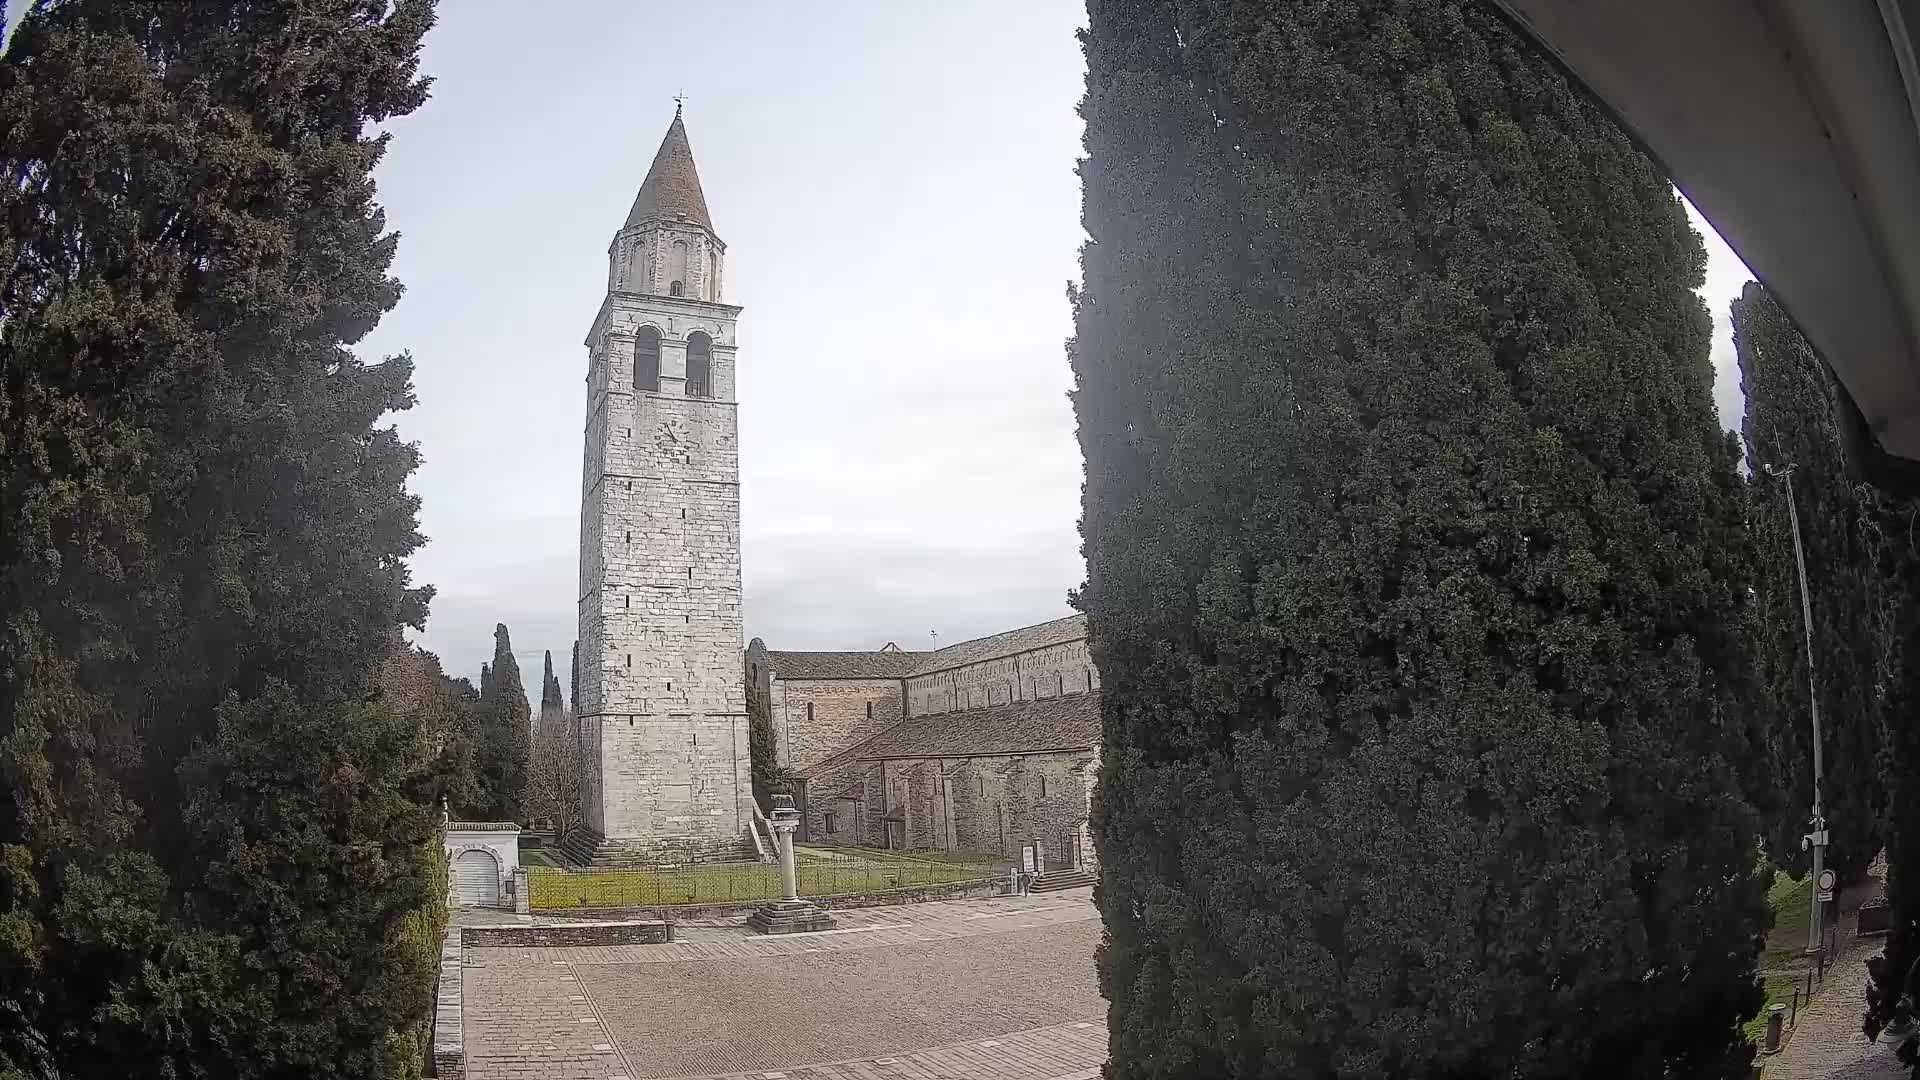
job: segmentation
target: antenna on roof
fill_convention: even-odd
[[[939,647],[939,635],[937,630],[929,630],[933,650],[937,651]]]

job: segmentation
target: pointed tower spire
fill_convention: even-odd
[[[680,104],[676,100],[676,114],[666,133],[626,220],[625,227],[631,227],[647,220],[680,220],[695,223],[712,233],[713,229],[680,111]]]

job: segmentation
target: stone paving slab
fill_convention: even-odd
[[[604,946],[533,946],[513,950],[520,955],[495,957],[489,949],[489,964],[524,964],[534,966],[565,962],[579,965],[677,963],[693,960],[750,959],[894,946],[932,940],[950,940],[1039,927],[1099,922],[1099,911],[1082,896],[1076,899],[1031,902],[1027,907],[989,906],[934,913],[918,913],[906,908],[869,909],[874,913],[833,930],[780,936],[755,935],[740,928],[699,928],[677,933],[674,943],[655,945]]]
[[[1104,1021],[1081,1021],[1006,1034],[999,1037],[926,1049],[916,1052],[781,1069],[706,1075],[688,1080],[926,1080],[930,1078],[964,1080],[1096,1080],[1107,1054],[1107,1029]]]
[[[966,1077],[984,1080],[1054,1080],[1096,1076],[1105,1056],[1104,1000],[1099,999],[1092,959],[1102,929],[1086,890],[1048,896],[863,909],[840,930],[778,938],[754,937],[729,927],[711,927],[672,945],[590,947],[466,948],[462,972],[468,1076],[475,1080],[627,1080],[695,1076],[804,1080],[925,1080]]]
[[[1879,942],[1860,942],[1843,954],[1812,1001],[1803,1008],[1790,1040],[1778,1056],[1762,1059],[1762,1080],[1906,1080],[1911,1071],[1895,1059],[1895,1048],[1902,1039],[1886,1034],[1880,1042],[1868,1041],[1861,1027],[1869,978],[1864,960],[1880,950]]]
[[[1091,955],[1100,938],[1099,924],[1082,922],[964,939],[911,942],[892,947],[737,960],[720,958],[683,964],[605,964],[572,966],[632,1067],[634,1080],[756,1070],[776,1071],[807,1063],[904,1054],[953,1043],[965,1043],[1056,1023],[1099,1018],[1106,1009],[1095,984]]]

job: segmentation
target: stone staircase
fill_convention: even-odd
[[[1035,894],[1059,891],[1076,888],[1093,886],[1097,881],[1097,873],[1086,869],[1059,869],[1044,871],[1035,878],[1029,887],[1029,893]]]

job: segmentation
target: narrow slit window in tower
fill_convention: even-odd
[[[650,326],[642,326],[636,335],[634,384],[636,390],[646,392],[659,392],[660,331]]]
[[[673,296],[683,296],[685,291],[685,284],[688,274],[688,246],[685,240],[674,240],[670,250],[669,275],[669,294]]]
[[[705,333],[695,331],[687,337],[686,388],[688,397],[712,398],[711,357],[711,340]]]

